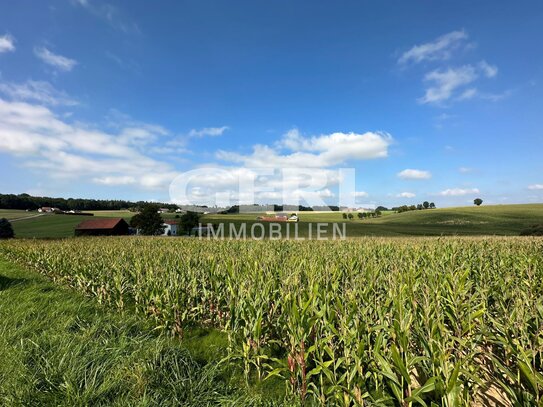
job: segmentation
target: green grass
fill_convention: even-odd
[[[108,311],[93,300],[49,282],[46,278],[0,259],[0,405],[21,405],[44,406],[54,405],[105,406],[153,406],[260,405],[260,396],[236,389],[228,371],[218,364],[224,340],[219,333],[200,330],[189,336],[182,347],[179,341],[159,334],[131,312],[119,313]]]
[[[68,215],[46,214],[36,218],[20,220],[12,223],[16,238],[61,238],[73,236],[76,225],[84,220],[93,219],[93,217],[78,215]]]
[[[5,218],[9,220],[17,219],[35,215],[39,213],[35,211],[33,212],[26,212],[25,210],[5,209],[0,209],[0,218]]]
[[[520,231],[535,223],[543,223],[543,204],[520,204],[518,205],[495,205],[491,206],[448,208],[397,213],[387,212],[379,218],[359,220],[356,216],[353,220],[344,220],[340,212],[321,213],[300,212],[299,235],[306,238],[309,234],[308,223],[321,223],[346,222],[347,237],[372,236],[428,236],[451,235],[519,235]],[[58,238],[71,237],[77,224],[89,217],[74,215],[58,215],[48,214],[40,217],[19,220],[12,223],[17,238]],[[203,217],[202,222],[234,224],[238,230],[241,223],[247,223],[249,230],[259,213],[222,215],[210,214]],[[134,213],[127,211],[90,211],[97,217],[121,217],[128,221]],[[29,216],[37,213],[12,210],[0,210],[0,217],[14,218]],[[161,215],[166,219],[175,219],[176,213]],[[286,227],[283,223],[283,232]]]
[[[465,207],[415,211],[400,213],[390,213],[379,218],[359,220],[356,216],[353,220],[344,220],[341,213],[322,213],[300,212],[299,230],[301,236],[308,236],[308,223],[327,222],[335,222],[346,223],[348,237],[369,236],[428,236],[451,235],[519,235],[520,231],[533,224],[543,223],[543,204],[520,204],[518,205],[501,205],[474,207]],[[217,223],[223,222],[236,224],[238,228],[242,222],[255,223],[257,215],[253,214],[238,214],[234,215],[206,215],[202,222]]]

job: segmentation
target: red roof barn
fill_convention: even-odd
[[[111,218],[105,219],[96,219],[86,220],[77,225],[75,229],[75,236],[88,236],[121,235],[128,235],[129,226],[125,220],[121,218]]]

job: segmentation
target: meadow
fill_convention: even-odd
[[[543,204],[517,204],[515,205],[496,205],[477,207],[467,207],[447,208],[399,213],[387,212],[378,218],[360,220],[354,212],[354,220],[344,220],[341,212],[318,213],[300,212],[300,221],[298,225],[299,235],[303,237],[309,236],[309,223],[345,223],[348,237],[373,236],[452,236],[509,235],[518,236],[522,230],[536,223],[543,223]],[[47,214],[36,217],[37,213],[14,210],[0,210],[0,217],[17,220],[13,222],[16,237],[27,238],[55,238],[72,237],[75,226],[89,217],[74,215],[61,215]],[[232,223],[237,230],[244,222],[250,230],[260,213],[244,213],[242,214],[207,214],[201,218],[202,223],[224,223],[226,228]],[[96,218],[121,217],[128,221],[135,213],[128,211],[89,211]],[[161,214],[166,219],[175,219],[176,213]],[[282,223],[283,236],[287,226]]]
[[[186,342],[195,328],[215,331],[228,338],[221,365],[236,366],[248,387],[280,383],[285,405],[431,405],[452,406],[475,405],[543,405],[543,239],[534,238],[365,238],[341,241],[217,241],[182,239],[125,237],[121,238],[85,238],[50,241],[14,240],[0,243],[1,257],[39,272],[58,283],[96,299],[107,310],[137,315],[159,331]]]
[[[299,232],[301,236],[308,236],[308,224],[320,222],[331,223],[346,223],[347,237],[372,236],[457,236],[506,235],[518,236],[522,230],[536,223],[543,223],[543,204],[517,204],[513,205],[501,205],[461,207],[414,211],[399,213],[388,212],[380,218],[358,219],[357,214],[353,213],[355,219],[345,220],[340,212],[319,213],[305,212],[300,212]],[[234,223],[237,227],[244,222],[250,226],[256,222],[257,214],[245,213],[243,214],[215,215],[207,215],[202,218],[202,223]],[[288,226],[282,224],[283,230]]]

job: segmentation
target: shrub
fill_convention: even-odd
[[[6,218],[2,218],[1,220],[0,218],[0,239],[4,239],[13,238],[14,236],[14,232],[11,224]]]

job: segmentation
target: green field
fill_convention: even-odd
[[[322,213],[300,212],[300,236],[308,236],[308,223],[327,222],[333,222],[346,223],[347,237],[372,236],[429,236],[452,235],[518,235],[520,231],[533,224],[543,223],[543,204],[520,204],[518,205],[500,205],[490,206],[449,208],[415,211],[400,213],[390,213],[379,218],[359,220],[356,216],[353,220],[344,220],[341,213]],[[255,223],[258,215],[252,214],[237,214],[233,215],[205,215],[202,222],[217,223],[234,223],[238,225],[243,222]]]
[[[226,346],[220,337],[201,331],[194,330],[187,335],[183,343],[153,329],[153,324],[130,313],[119,313],[101,306],[95,300],[54,284],[43,276],[0,259],[0,406],[193,406],[222,405],[259,406],[261,397],[255,392],[249,394],[243,390],[225,367],[218,365]]]
[[[87,301],[77,310],[77,300],[69,292],[59,293],[53,286],[16,285],[25,275],[3,268],[1,300],[0,351],[7,363],[0,363],[0,396],[5,400],[48,400],[57,405],[138,404],[153,405],[156,396],[161,405],[191,404],[184,401],[190,388],[200,397],[207,393],[214,401],[204,402],[197,399],[192,404],[222,404],[217,398],[228,392],[217,378],[200,384],[201,371],[186,372],[186,357],[171,350],[154,352],[151,338],[125,323],[135,316],[155,327],[154,334],[173,335],[190,348],[192,330],[205,329],[217,335],[196,340],[203,349],[221,348],[225,353],[218,366],[246,379],[245,389],[262,389],[262,393],[280,405],[490,406],[540,406],[543,399],[543,238],[519,237],[362,238],[344,241],[221,241],[138,237],[0,241],[0,257],[40,272],[59,284],[95,298],[104,308],[90,321]],[[150,395],[147,404],[141,402],[142,393]],[[229,398],[224,404],[243,405]],[[68,310],[62,301],[72,297]],[[142,353],[133,354],[141,345]]]
[[[306,238],[309,234],[309,223],[346,223],[347,237],[376,236],[429,236],[452,235],[519,235],[520,231],[534,224],[543,223],[543,204],[520,204],[516,205],[503,205],[471,207],[448,208],[397,213],[388,212],[379,218],[361,220],[356,217],[352,220],[344,220],[340,212],[321,213],[300,212],[300,221],[298,226],[299,236]],[[13,210],[0,210],[0,217],[11,219],[22,218],[12,223],[18,238],[54,238],[71,237],[76,224],[89,217],[74,215],[62,215],[46,214],[42,216],[23,219],[38,213]],[[224,223],[227,231],[231,222],[238,230],[241,223],[246,223],[249,230],[259,213],[250,214],[206,215],[202,216],[202,223]],[[128,221],[134,214],[128,211],[89,211],[97,217],[122,217]],[[166,219],[175,219],[176,213],[161,215]],[[284,237],[286,227],[283,223],[282,229]],[[315,225],[313,225],[312,236],[315,232]],[[290,224],[291,232],[295,226]],[[269,228],[268,224],[264,223],[265,227]]]

